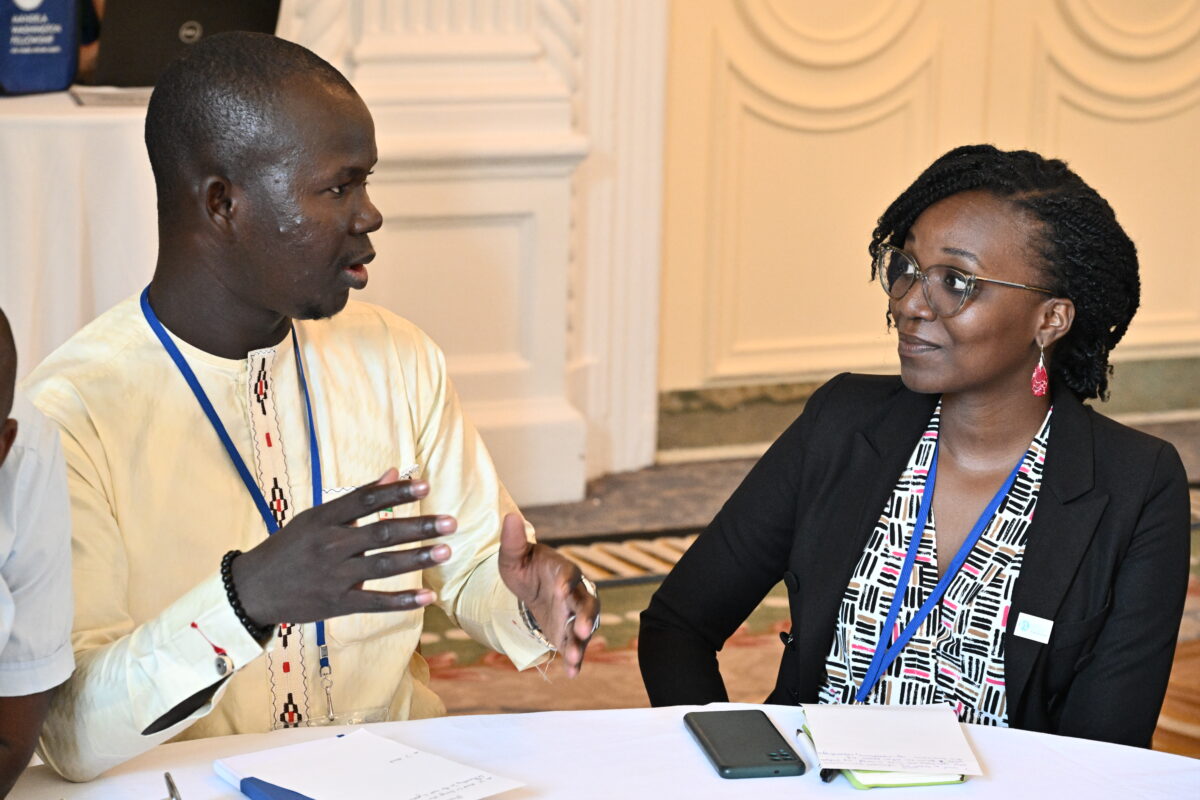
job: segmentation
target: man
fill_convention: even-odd
[[[363,288],[374,253],[368,238],[383,222],[365,187],[377,157],[372,118],[351,85],[330,65],[297,45],[268,36],[235,32],[205,39],[160,77],[147,112],[146,139],[158,193],[160,254],[149,290],[103,314],[44,362],[29,379],[35,401],[64,431],[75,530],[76,674],[51,708],[41,748],[47,762],[69,779],[84,780],[170,737],[192,738],[315,723],[422,717],[444,713],[417,650],[423,606],[435,601],[472,636],[508,654],[520,669],[544,660],[552,643],[574,675],[598,614],[598,603],[576,568],[545,546],[532,543],[475,430],[462,416],[439,349],[415,327],[379,308],[348,302],[349,290]],[[417,479],[399,481],[396,466]]]
[[[74,666],[69,640],[71,623],[70,528],[64,463],[57,432],[23,397],[13,397],[17,357],[8,319],[0,309],[0,799],[6,795],[31,758],[54,688],[68,678]]]

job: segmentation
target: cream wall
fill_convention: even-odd
[[[817,378],[843,370],[895,370],[894,346],[883,327],[883,293],[868,281],[866,247],[875,218],[934,157],[958,144],[983,141],[1064,158],[1109,200],[1141,251],[1143,284],[1142,307],[1114,360],[1200,354],[1200,272],[1193,265],[1195,223],[1200,217],[1200,1],[1190,0],[675,0],[671,12],[666,139],[660,388],[667,391]]]

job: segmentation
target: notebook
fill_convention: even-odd
[[[890,786],[928,786],[962,782],[967,775],[978,775],[982,772],[953,710],[947,705],[901,706],[867,705],[804,705],[806,724],[804,730],[811,739],[822,769],[840,769],[855,788],[863,789]]]
[[[342,736],[334,736],[216,760],[213,765],[215,773],[232,787],[257,800],[340,800],[345,797],[360,800],[430,800],[434,797],[461,800],[479,800],[524,785],[519,782],[407,746],[364,729],[359,729]]]

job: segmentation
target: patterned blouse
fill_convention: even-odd
[[[902,704],[951,703],[962,722],[1007,726],[1003,640],[1013,589],[1020,572],[1027,531],[1035,510],[1049,435],[1051,408],[1025,456],[1012,487],[943,596],[867,697],[867,703]],[[826,658],[827,677],[818,697],[822,703],[851,703],[867,672],[892,601],[916,519],[938,436],[941,407],[939,403],[884,509],[842,598],[833,644]],[[893,634],[893,640],[912,618],[938,582],[935,520],[931,509]]]

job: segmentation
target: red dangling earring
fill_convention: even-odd
[[[1048,390],[1048,378],[1044,360],[1044,348],[1039,344],[1039,360],[1031,376],[1031,386],[1032,394],[1036,397],[1042,397],[1046,395]]]

